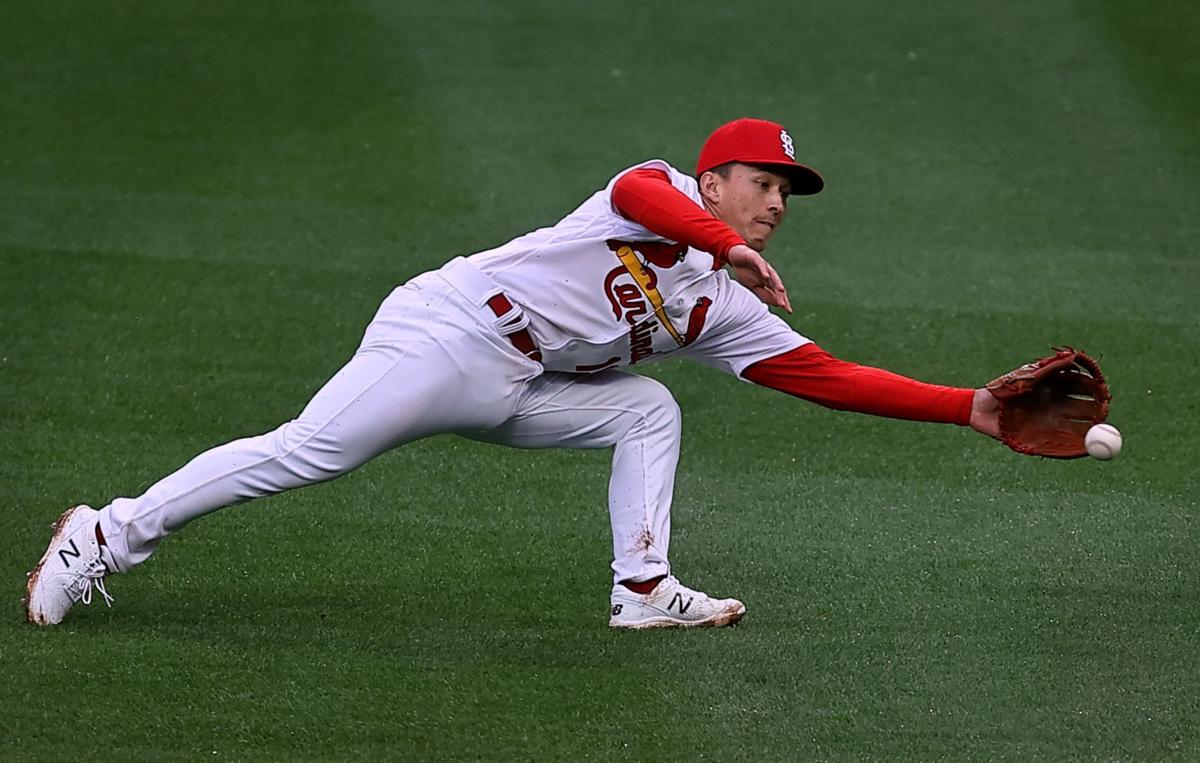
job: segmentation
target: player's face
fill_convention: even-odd
[[[791,190],[789,178],[769,170],[748,165],[734,164],[727,179],[710,172],[716,184],[707,188],[710,192],[704,194],[709,203],[710,211],[740,234],[752,248],[758,251],[765,250],[767,242],[784,218],[787,208],[787,200]]]

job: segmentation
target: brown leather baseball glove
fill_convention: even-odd
[[[1098,364],[1083,352],[1068,347],[1054,348],[1056,354],[1033,361],[1005,374],[985,386],[999,400],[999,436],[1004,443],[1019,453],[1062,459],[1078,458],[1087,455],[1083,438],[1090,427],[1106,420],[1111,393]]]

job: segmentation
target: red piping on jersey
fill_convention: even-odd
[[[814,344],[810,343],[793,350],[752,364],[741,375],[747,380],[830,408],[908,420],[968,425],[975,390],[927,384],[882,369],[859,365],[835,358]]]
[[[673,186],[664,170],[644,167],[627,172],[618,179],[612,190],[612,204],[622,215],[664,238],[710,253],[722,263],[726,261],[730,248],[746,243],[733,229],[700,207],[691,199]]]

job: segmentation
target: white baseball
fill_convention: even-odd
[[[1084,443],[1088,454],[1094,458],[1101,460],[1109,460],[1116,457],[1120,452],[1123,440],[1121,433],[1115,426],[1105,423],[1092,426],[1085,435]]]

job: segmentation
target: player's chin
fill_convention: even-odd
[[[746,237],[747,243],[753,249],[761,253],[767,248],[767,244],[774,232],[775,228],[769,225],[762,223],[756,223],[753,227],[754,230]]]
[[[759,253],[765,252],[767,246],[767,242],[770,237],[770,233],[764,236],[750,237],[746,237],[746,244]]]

